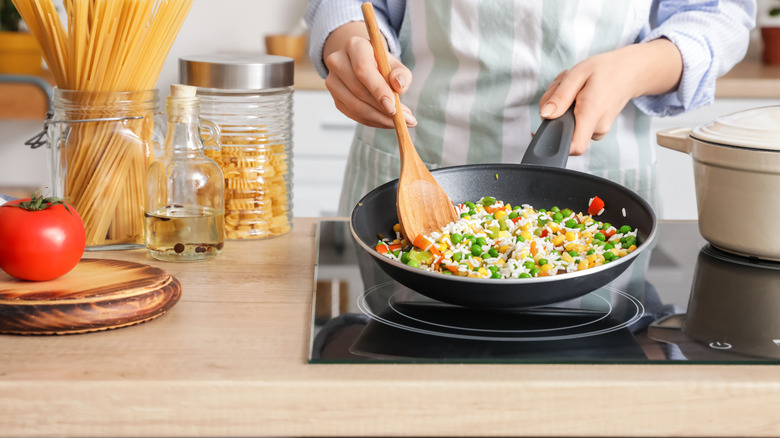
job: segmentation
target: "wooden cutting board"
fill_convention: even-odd
[[[178,280],[162,269],[139,263],[115,260],[83,258],[71,272],[55,280],[40,282],[17,280],[0,270],[0,333],[13,334],[71,334],[118,328],[145,322],[164,314],[178,301],[181,295],[181,286]]]

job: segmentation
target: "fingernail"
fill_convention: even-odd
[[[548,117],[549,116],[554,113],[557,108],[555,104],[551,102],[547,102],[540,110],[539,115],[544,118]]]
[[[412,127],[417,125],[417,121],[415,117],[410,113],[403,111],[404,118],[407,124],[407,125]]]
[[[385,111],[391,115],[395,115],[395,106],[392,100],[385,96],[381,98],[380,102],[383,107],[384,107]]]
[[[406,79],[403,75],[399,75],[397,76],[396,77],[396,81],[399,87],[399,89],[403,90],[406,84]]]

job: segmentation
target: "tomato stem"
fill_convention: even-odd
[[[16,204],[4,204],[0,207],[17,207],[29,211],[41,211],[55,205],[62,205],[72,216],[73,214],[68,207],[64,199],[56,197],[51,197],[41,196],[42,188],[34,193],[29,200],[23,201]]]

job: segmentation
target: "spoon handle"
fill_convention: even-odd
[[[373,5],[369,2],[364,2],[361,7],[371,43],[380,73],[390,85],[390,68],[384,44],[384,38],[380,31],[377,23]],[[399,142],[401,157],[402,161],[410,148],[416,155],[401,108],[400,98],[397,92],[393,91],[395,110],[393,116],[393,120]]]

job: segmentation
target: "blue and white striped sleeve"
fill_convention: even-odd
[[[670,116],[711,104],[714,98],[716,79],[726,73],[737,63],[742,60],[747,50],[750,30],[755,26],[756,0],[654,0],[648,29],[640,35],[640,41],[644,42],[664,37],[673,42],[681,52],[683,63],[683,72],[680,84],[676,91],[660,95],[637,97],[633,101],[638,108],[649,115],[660,116]]]
[[[361,6],[364,0],[311,0],[304,14],[306,22],[310,30],[309,53],[310,58],[319,75],[324,78],[328,75],[328,70],[324,63],[322,55],[324,44],[331,32],[343,24],[354,21],[363,21]],[[398,8],[393,5],[388,12],[388,3],[393,0],[372,0],[376,15],[378,25],[388,44],[388,48],[393,55],[400,56],[400,45],[396,31],[390,21],[398,18],[390,15]]]

